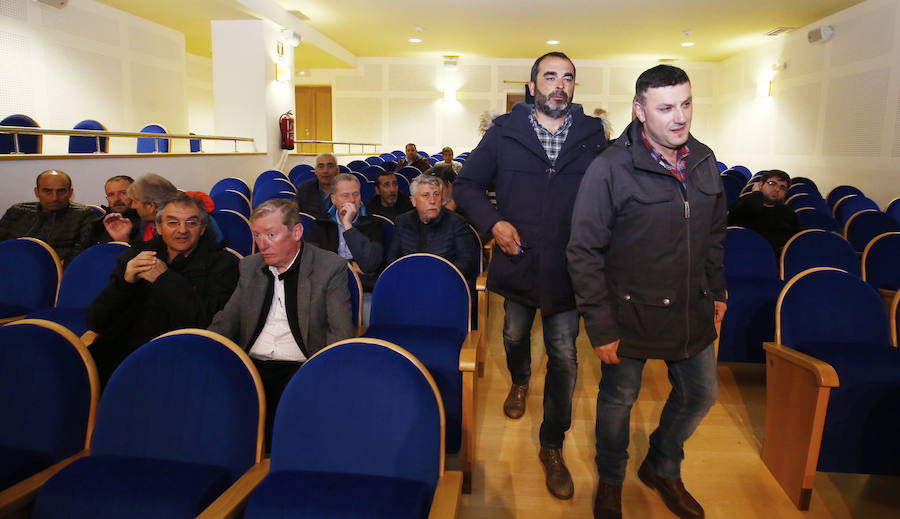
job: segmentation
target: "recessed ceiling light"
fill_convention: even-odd
[[[410,38],[409,37],[408,42],[413,43],[420,43],[423,41],[419,38]]]
[[[694,42],[688,41],[681,43],[681,46],[686,47],[690,47],[694,46]]]
[[[558,45],[560,42],[557,40],[549,40],[545,42],[550,45]]]

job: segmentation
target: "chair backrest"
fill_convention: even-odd
[[[124,456],[178,461],[226,467],[235,479],[261,458],[264,415],[262,383],[248,355],[231,341],[213,332],[195,329],[184,329],[161,335],[136,350],[118,366],[105,387],[98,409],[95,429],[91,442],[92,455]]]
[[[900,290],[897,290],[890,306],[889,321],[892,346],[900,348]]]
[[[93,245],[80,253],[68,264],[61,281],[57,306],[63,308],[88,308],[96,297],[109,281],[109,277],[115,266],[118,258],[130,246],[125,243],[114,242]]]
[[[107,213],[106,210],[99,206],[91,204],[90,204],[86,206],[92,210],[95,214],[101,218],[105,217]]]
[[[788,240],[781,252],[780,261],[781,280],[788,280],[801,272],[814,267],[826,266],[838,268],[858,277],[861,275],[858,256],[849,242],[832,232],[819,229],[812,229],[799,232]]]
[[[396,158],[392,153],[383,153],[379,154],[379,156],[384,162],[391,161],[396,161],[397,156]]]
[[[798,177],[792,177],[792,184],[802,184],[815,190],[815,193],[820,193],[817,185],[814,181],[807,177]]]
[[[397,159],[401,159],[405,157],[405,153],[404,151],[396,150],[392,150],[391,152],[395,157]]]
[[[836,221],[828,214],[814,207],[800,207],[794,210],[800,226],[805,229],[819,229],[831,231],[837,231],[838,225]]]
[[[724,163],[720,161],[717,161],[716,164],[717,168],[720,173],[723,172],[728,169],[728,166]]]
[[[816,267],[802,272],[787,282],[780,295],[776,307],[776,342],[798,349],[817,344],[845,344],[852,347],[853,344],[889,344],[889,334],[887,318],[881,298],[873,288],[860,279],[834,267]]]
[[[296,196],[292,185],[286,180],[276,179],[272,179],[264,182],[258,182],[255,184],[251,199],[251,204],[254,209],[262,203],[270,199],[277,198],[293,198]],[[290,185],[290,190],[287,189]]]
[[[189,139],[189,148],[191,153],[198,153],[202,152],[202,139]],[[193,131],[190,135],[197,135]]]
[[[388,218],[382,215],[374,214],[370,216],[375,218],[381,222],[382,226],[382,241],[384,249],[388,250],[392,240],[394,231],[394,222]]]
[[[892,200],[885,209],[885,214],[886,214],[899,224],[900,224],[900,197],[899,197]]]
[[[392,160],[387,160],[380,164],[380,166],[386,171],[396,171],[397,167],[397,162],[396,162]]]
[[[269,184],[271,180],[279,178],[284,179],[290,182],[287,176],[279,170],[266,170],[259,174],[254,181],[253,190],[254,192],[260,187],[258,186]]]
[[[253,253],[254,246],[249,220],[238,212],[226,209],[213,211],[210,215],[217,222],[225,237],[226,245],[244,256],[247,256]]]
[[[375,183],[372,181],[364,181],[360,180],[360,192],[361,200],[365,203],[370,200],[375,196]]]
[[[467,225],[468,228],[472,236],[472,246],[475,247],[474,269],[473,271],[476,276],[484,270],[484,266],[483,243],[480,236],[475,228],[471,225]]]
[[[785,200],[785,204],[789,207],[795,210],[802,207],[813,207],[827,213],[831,217],[831,212],[823,200],[819,196],[814,193],[801,192],[790,196]]]
[[[371,166],[367,162],[360,160],[353,160],[347,164],[348,169],[355,172],[361,172],[364,168]]]
[[[381,164],[386,160],[379,156],[370,156],[365,159],[365,162],[369,164],[370,165],[379,165]]]
[[[46,467],[85,448],[92,429],[100,391],[97,373],[92,357],[82,343],[72,332],[58,324],[43,320],[25,319],[0,327],[0,393],[3,397],[0,401],[0,447],[33,452],[42,458]],[[0,481],[0,488],[4,488],[18,481],[6,482]],[[35,472],[45,467],[36,467]]]
[[[853,195],[851,194],[844,197],[837,202],[833,208],[833,215],[840,225],[844,225],[852,216],[861,211],[866,210],[874,210],[879,211],[877,204],[870,199],[862,195]]]
[[[448,261],[433,254],[417,253],[397,259],[383,271],[376,282],[373,292],[370,322],[372,326],[384,324],[396,325],[429,326],[452,328],[464,333],[470,331],[470,300],[469,289],[463,275]]]
[[[770,244],[760,235],[754,231],[741,227],[727,227],[724,243],[724,259],[725,275],[731,277],[751,277],[769,279],[777,279],[778,271],[773,250]]]
[[[862,191],[854,186],[844,185],[840,185],[831,190],[826,197],[826,201],[829,207],[833,208],[839,199],[851,194],[863,195]]]
[[[339,174],[340,173],[351,173],[351,171],[347,166],[343,165],[338,165]]]
[[[722,182],[726,200],[726,206],[730,207],[738,197],[742,188],[746,185],[746,180],[741,177],[739,173],[735,172],[735,175],[728,175],[727,171],[720,176]]]
[[[251,213],[251,205],[247,198],[241,192],[234,190],[227,190],[211,196],[217,210],[229,209],[237,212],[248,218]]]
[[[872,239],[864,249],[862,257],[862,278],[877,289],[896,290],[900,289],[900,232],[887,232],[879,235]]]
[[[401,194],[406,196],[410,196],[410,182],[405,176],[401,175],[395,175],[397,182],[398,186],[398,190]]]
[[[163,138],[137,138],[136,153],[169,153],[169,139]],[[149,124],[139,130],[140,133],[145,133],[164,134],[168,133],[162,125],[156,124]]]
[[[896,231],[900,231],[900,225],[891,218],[877,210],[868,209],[859,212],[850,217],[844,228],[845,237],[849,241],[856,251],[862,252],[871,240],[877,236],[886,233]]]
[[[299,164],[291,169],[288,174],[288,178],[295,187],[304,181],[316,178],[315,175],[313,166],[306,164]]]
[[[368,181],[372,182],[376,181],[377,177],[385,171],[381,166],[377,165],[371,165],[360,171],[365,177]]]
[[[300,211],[299,213],[302,226],[305,232],[309,231],[316,219],[314,215]]]
[[[742,165],[735,165],[730,168],[731,170],[735,170],[741,173],[744,177],[745,181],[748,181],[753,175],[751,171],[746,167]]]
[[[417,151],[417,153],[420,157],[427,158],[429,158],[429,155],[424,151],[421,150]]]
[[[372,475],[421,481],[433,490],[443,470],[444,434],[444,409],[436,384],[426,369],[416,358],[396,345],[376,339],[360,338],[342,341],[324,348],[310,358],[291,380],[281,397],[274,420],[270,472],[299,470]]]
[[[236,177],[226,177],[216,182],[210,190],[209,195],[211,197],[228,190],[233,190],[239,192],[249,199],[251,195],[251,189],[244,180]]]
[[[405,166],[396,171],[396,173],[405,177],[410,182],[417,176],[422,173],[416,168],[411,166]]]
[[[42,135],[27,135],[21,134],[17,136],[10,134],[0,134],[0,154],[7,154],[14,153],[16,146],[15,142],[17,137],[19,153],[34,154],[38,154],[42,152]],[[23,114],[15,114],[6,117],[0,121],[0,125],[5,126],[13,126],[37,128],[40,126],[35,120],[28,116]]]
[[[357,329],[362,326],[362,308],[363,290],[361,280],[358,274],[350,267],[348,262],[347,271],[347,282],[350,295],[351,310],[352,316],[352,322]]]
[[[95,136],[69,136],[68,153],[95,153],[100,152],[104,153],[108,152],[108,137]],[[82,120],[72,128],[78,130],[92,130],[105,131],[106,127],[101,123],[95,120]]]
[[[0,307],[8,307],[25,314],[35,310],[54,307],[62,274],[61,263],[58,256],[52,248],[42,241],[34,238],[21,238],[0,242]]]

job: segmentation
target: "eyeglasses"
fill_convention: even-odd
[[[787,192],[786,191],[789,189],[787,185],[781,184],[776,181],[773,180],[769,180],[764,183],[768,186],[773,186],[777,188],[778,190]]]
[[[162,223],[167,229],[173,230],[177,229],[183,224],[187,229],[192,230],[197,228],[201,226],[202,222],[198,219],[191,219],[183,221],[172,219],[174,220],[166,220]]]

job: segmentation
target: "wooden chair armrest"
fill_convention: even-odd
[[[90,346],[96,339],[99,336],[95,331],[87,330],[80,338],[86,347]]]
[[[270,459],[266,458],[249,469],[199,515],[196,519],[229,519],[239,516],[243,510],[247,500],[252,492],[266,476],[269,470]]]
[[[488,272],[484,271],[479,273],[476,279],[476,290],[480,292],[486,291],[487,273]]]
[[[20,316],[15,316],[4,318],[0,318],[0,325],[3,325],[12,322],[20,320],[26,317],[24,316],[26,315],[18,315]]]
[[[89,450],[85,449],[61,461],[0,492],[0,517],[7,517],[29,506],[35,498],[37,492],[43,484],[58,472],[76,460],[89,454]]]
[[[355,328],[355,337],[362,337],[366,330],[367,330],[367,326],[360,326]]]
[[[469,371],[474,372],[476,368],[477,353],[477,349],[480,338],[481,330],[471,330],[468,333],[460,349],[459,364],[459,371],[464,372]]]
[[[451,519],[457,517],[459,510],[461,498],[461,490],[463,477],[462,472],[456,471],[445,471],[443,475],[439,478],[435,491],[429,513],[429,519]]]
[[[783,345],[772,342],[765,342],[763,345],[764,350],[779,358],[798,366],[810,372],[815,378],[819,386],[828,387],[836,387],[840,386],[837,374],[833,367],[827,363]]]

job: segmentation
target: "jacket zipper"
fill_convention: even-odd
[[[683,214],[686,227],[687,256],[687,279],[685,308],[686,330],[686,335],[684,343],[684,358],[688,358],[688,349],[690,341],[690,320],[691,278],[692,252],[691,247],[690,216],[690,205],[688,200],[686,184],[679,182],[681,192],[684,206],[684,210]]]

